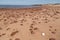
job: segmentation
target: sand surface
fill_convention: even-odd
[[[60,40],[60,6],[56,5],[58,6],[52,5],[54,6],[50,5],[51,6],[48,5],[44,6],[46,5],[34,8],[18,8],[20,9],[13,8],[15,9],[9,8],[0,8],[0,40]]]

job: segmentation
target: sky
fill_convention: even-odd
[[[0,5],[28,5],[39,4],[43,4],[54,3],[52,4],[56,3],[60,3],[60,0],[0,0]]]

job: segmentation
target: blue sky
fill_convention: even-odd
[[[53,3],[60,3],[60,0],[0,0],[0,5],[27,5],[38,4],[42,4]]]

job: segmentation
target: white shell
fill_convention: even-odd
[[[45,36],[45,33],[42,33],[42,36]]]

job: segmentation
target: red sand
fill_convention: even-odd
[[[56,7],[55,5],[46,5],[46,6],[45,5],[44,6],[38,7],[37,8],[19,8],[19,9],[17,9],[15,8],[13,9],[11,8],[10,10],[9,8],[0,8],[0,40],[60,40],[60,6],[57,5]],[[42,33],[44,33],[42,34]],[[44,35],[43,35],[44,34]]]

